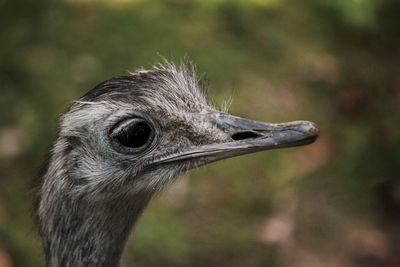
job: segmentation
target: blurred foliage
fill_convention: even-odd
[[[313,120],[321,127],[321,139],[311,146],[260,153],[217,163],[188,174],[152,201],[136,228],[124,256],[124,266],[400,266],[400,126],[400,15],[400,2],[396,0],[312,0],[296,1],[274,0],[203,1],[177,0],[162,1],[124,0],[70,0],[66,1],[0,0],[0,93],[0,266],[44,266],[40,240],[31,219],[30,186],[54,138],[57,126],[56,119],[72,101],[103,80],[143,66],[148,67],[160,60],[160,55],[178,61],[187,54],[207,76],[210,98],[219,106],[232,95],[231,113],[263,121]]]

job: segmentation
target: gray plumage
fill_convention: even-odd
[[[319,133],[314,124],[305,121],[280,124],[268,124],[249,121],[220,112],[208,104],[200,86],[193,67],[189,65],[176,66],[170,63],[166,63],[148,71],[139,71],[128,76],[117,77],[104,82],[73,103],[61,118],[59,132],[50,155],[48,166],[42,180],[38,210],[41,233],[48,266],[118,266],[126,241],[133,226],[153,195],[175,179],[177,175],[190,169],[225,158],[268,149],[307,144],[313,142]]]

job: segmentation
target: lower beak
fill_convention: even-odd
[[[208,121],[215,127],[224,132],[227,137],[214,143],[188,148],[187,150],[163,159],[159,163],[163,163],[181,161],[188,161],[193,162],[193,167],[204,165],[212,162],[228,158],[260,151],[272,149],[298,146],[310,144],[316,140],[319,134],[319,130],[314,123],[307,121],[298,121],[283,123],[265,123],[254,121],[244,119],[230,115],[217,113],[218,114],[206,114],[204,119]]]

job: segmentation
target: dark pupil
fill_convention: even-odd
[[[143,122],[138,122],[134,124],[129,126],[122,130],[120,134],[116,136],[117,140],[123,145],[127,147],[138,148],[142,146],[147,142],[150,137],[151,133],[151,129],[149,125],[147,123]]]

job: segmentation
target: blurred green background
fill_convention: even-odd
[[[321,138],[311,146],[265,152],[226,160],[190,172],[153,200],[136,227],[124,255],[123,266],[369,266],[400,266],[400,0],[243,0],[239,1],[183,0],[156,1],[134,0],[68,0],[64,1],[0,0],[0,267],[19,266],[43,266],[44,262],[39,239],[31,215],[30,187],[55,136],[58,116],[76,99],[100,82],[113,76],[123,75],[140,67],[149,68],[164,56],[178,61],[187,55],[198,65],[201,74],[205,73],[210,98],[218,107],[232,97],[231,113],[256,120],[275,122],[297,120],[312,120],[321,128]]]

